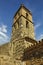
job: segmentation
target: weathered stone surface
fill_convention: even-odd
[[[12,32],[11,36],[12,34],[10,42],[1,46],[0,47],[0,65],[35,65],[33,64],[38,65],[42,63],[42,65],[43,65],[43,56],[40,57],[40,59],[35,58],[34,60],[33,53],[34,52],[35,52],[34,50],[40,46],[40,48],[39,50],[38,48],[38,52],[40,50],[42,51],[43,53],[43,48],[41,49],[41,46],[40,44],[42,43],[40,41],[40,43],[38,47],[38,44],[36,43],[38,43],[35,39],[34,29],[34,25],[32,21],[32,15],[30,11],[25,7],[23,6],[25,5],[21,5],[17,12],[16,13],[13,20],[14,20],[13,23],[12,28]],[[25,49],[26,51],[27,52],[24,51]],[[28,51],[27,49],[28,47]],[[25,56],[24,54],[25,52]],[[29,50],[30,50],[30,51],[29,52]],[[27,54],[26,55],[26,53],[27,53]],[[30,54],[29,55],[29,53],[30,53]],[[38,53],[36,53],[36,54],[37,54]],[[40,52],[40,54],[41,54],[41,53]],[[34,53],[34,55],[35,55],[35,54]],[[43,55],[43,54],[42,53],[42,55]]]

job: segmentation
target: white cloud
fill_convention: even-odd
[[[1,32],[0,31],[0,35],[4,37],[5,39],[7,36],[5,33]]]
[[[43,34],[40,35],[40,40],[43,39]]]
[[[5,43],[9,41],[9,38],[7,34],[7,26],[3,24],[0,26],[0,44],[1,44]]]
[[[37,40],[39,40],[43,39],[43,34],[40,34],[37,38]]]
[[[39,23],[35,25],[35,30],[42,25]]]
[[[7,26],[3,24],[2,25],[0,28],[0,31],[7,33]]]

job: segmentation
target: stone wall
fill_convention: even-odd
[[[12,60],[13,60],[11,55],[10,54],[10,43],[7,43],[0,46],[0,65],[12,65]]]
[[[9,55],[9,43],[7,43],[0,46],[0,56],[1,54],[4,55]]]

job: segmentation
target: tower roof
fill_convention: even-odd
[[[24,8],[26,10],[32,15],[31,11],[24,6],[24,4],[21,4],[19,8],[15,14],[14,17],[15,17],[18,12],[21,8]]]

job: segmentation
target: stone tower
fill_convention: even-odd
[[[24,63],[26,62],[22,62],[21,59],[23,55],[24,49],[34,44],[31,42],[31,41],[35,39],[34,32],[34,26],[32,20],[32,15],[30,11],[31,10],[29,10],[23,5],[22,4],[16,13],[13,19],[12,32],[12,40],[11,38],[12,42],[12,50],[14,61],[16,64],[14,65],[20,65],[18,64],[22,65],[26,65]]]

